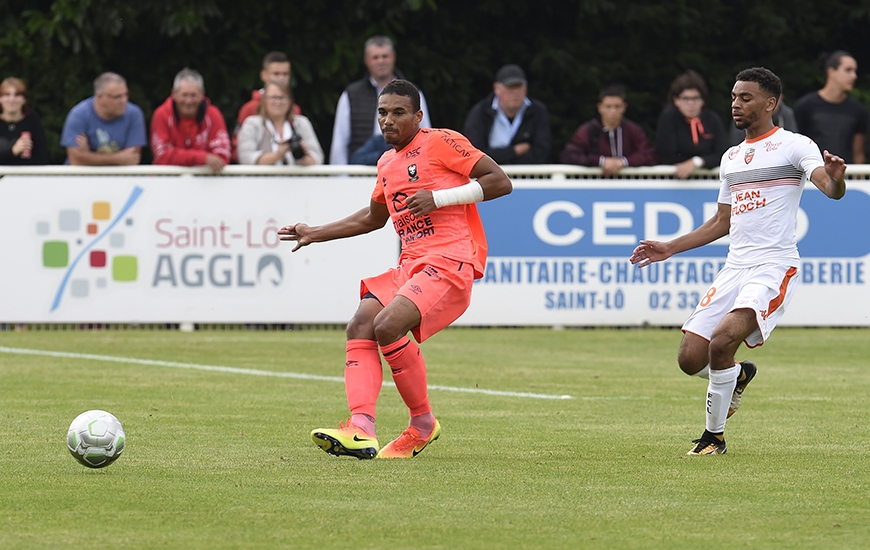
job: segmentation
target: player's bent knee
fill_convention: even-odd
[[[374,317],[373,328],[376,340],[382,345],[387,345],[405,336],[411,329],[420,324],[421,316],[415,304],[402,296],[398,296],[391,303]]]
[[[394,323],[389,322],[389,320],[382,320],[378,319],[373,326],[374,339],[381,345],[388,345],[398,340],[407,333],[409,329],[407,329]]]
[[[370,324],[367,325],[354,322],[354,320],[351,320],[346,327],[346,336],[348,340],[357,339],[362,339],[375,340],[374,333]]]
[[[364,298],[361,302],[356,312],[349,322],[346,328],[346,334],[348,339],[375,339],[374,322],[378,315],[385,308],[375,299],[370,299]]]
[[[704,339],[696,335],[690,333],[686,333],[680,347],[677,358],[680,369],[685,373],[689,375],[695,375],[704,368],[709,362],[708,342]]]
[[[725,331],[720,331],[713,335],[710,342],[710,350],[709,352],[711,364],[711,368],[716,368],[715,365],[720,361],[727,359],[731,361],[739,346],[743,339],[740,335],[736,335]]]
[[[707,364],[707,359],[699,360],[678,359],[678,364],[680,368],[684,373],[688,375],[692,375],[696,374],[702,370]]]
[[[391,315],[384,311],[375,318],[373,325],[374,336],[380,345],[387,345],[396,341],[404,336],[417,324],[407,319],[401,315]]]
[[[348,323],[346,330],[346,335],[348,339],[364,339],[375,340],[375,332],[373,326],[373,319],[358,312]]]

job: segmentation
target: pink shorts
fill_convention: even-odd
[[[404,261],[397,267],[377,276],[363,279],[360,286],[360,299],[369,292],[375,296],[383,306],[387,306],[397,294],[412,301],[421,313],[421,324],[411,330],[417,342],[422,342],[448,326],[465,312],[470,303],[473,280],[473,269],[470,263],[453,260],[440,256],[433,255]]]

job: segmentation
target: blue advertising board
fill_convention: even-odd
[[[557,183],[516,179],[513,194],[479,205],[489,244],[489,255],[485,277],[476,283],[470,311],[460,319],[459,324],[550,325],[681,325],[724,264],[729,242],[727,237],[640,270],[627,261],[640,239],[667,241],[697,228],[717,210],[718,182],[638,181],[589,180]],[[870,294],[867,285],[870,248],[870,185],[851,180],[845,198],[832,201],[810,184],[805,188],[796,225],[796,236],[801,257],[799,291],[782,324],[805,325],[867,325]]]

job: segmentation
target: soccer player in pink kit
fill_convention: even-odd
[[[678,364],[686,374],[709,379],[706,401],[706,428],[688,455],[724,454],[726,450],[724,435],[726,419],[739,408],[744,389],[756,374],[757,367],[751,361],[735,362],[735,354],[742,341],[750,348],[763,344],[779,321],[793,296],[798,279],[800,260],[796,244],[796,220],[801,193],[808,179],[828,197],[839,200],[845,193],[845,164],[842,158],[823,152],[810,138],[773,126],[772,119],[781,90],[780,78],[766,68],[751,68],[738,73],[732,92],[732,116],[737,127],[746,130],[746,141],[725,151],[720,166],[720,188],[717,214],[693,231],[668,242],[642,240],[630,258],[631,263],[643,267],[681,252],[702,246],[729,234],[731,242],[725,265],[682,328],[684,335],[678,354]]]
[[[314,429],[310,436],[326,453],[364,458],[412,458],[441,435],[441,425],[432,413],[427,390],[425,362],[416,343],[408,337],[409,330],[420,343],[457,319],[469,306],[473,280],[482,277],[486,258],[486,240],[475,203],[506,195],[513,189],[510,179],[490,157],[473,147],[463,135],[449,130],[419,128],[423,115],[416,86],[404,80],[395,80],[385,86],[378,99],[378,121],[386,142],[393,146],[378,161],[378,177],[369,205],[344,219],[316,227],[298,223],[277,230],[281,240],[296,241],[294,252],[305,245],[363,234],[383,227],[390,218],[403,246],[398,267],[361,281],[360,305],[347,327],[345,383],[351,418],[337,428]],[[409,426],[399,437],[380,449],[375,433],[375,408],[383,377],[381,353],[389,364],[395,384],[410,413]]]

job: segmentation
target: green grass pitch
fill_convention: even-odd
[[[778,329],[764,347],[737,353],[759,364],[759,374],[747,390],[740,410],[727,424],[728,455],[707,457],[684,456],[704,428],[704,381],[680,374],[675,359],[681,334],[678,329],[614,330],[484,329],[452,328],[420,346],[427,360],[433,406],[444,435],[412,461],[363,461],[326,455],[309,440],[312,428],[335,426],[347,416],[343,386],[344,336],[342,330],[262,331],[0,331],[0,549],[97,547],[213,549],[334,548],[758,548],[870,548],[870,329]],[[110,411],[124,423],[128,444],[120,460],[105,469],[89,470],[77,463],[65,448],[66,429],[75,415],[93,407]],[[384,387],[379,403],[378,432],[382,445],[401,433],[407,414],[394,387]],[[19,350],[58,351],[67,355],[23,354]],[[571,399],[549,399],[523,394],[570,395]],[[230,367],[237,370],[203,370],[202,366]],[[265,376],[269,371],[297,376]]]

